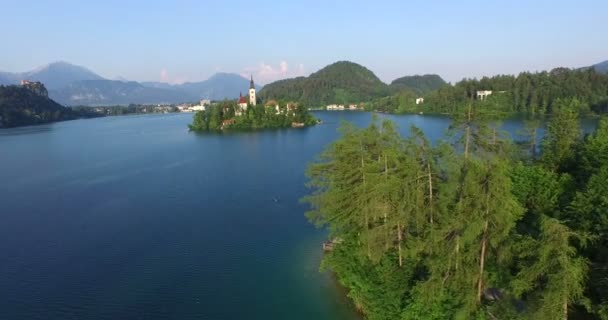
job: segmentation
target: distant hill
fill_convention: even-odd
[[[198,97],[179,90],[149,87],[143,85],[137,82],[129,82],[109,80],[86,80],[72,83],[63,88],[49,91],[50,97],[63,104],[71,106],[80,105],[97,106],[108,105],[149,104],[172,103],[178,103],[198,100]]]
[[[45,123],[63,120],[73,119],[77,117],[71,109],[64,107],[45,96],[22,86],[12,85],[8,86],[0,86],[0,127],[12,127]],[[43,86],[43,91],[47,90]]]
[[[393,81],[390,85],[391,89],[395,92],[410,90],[414,92],[419,95],[423,95],[431,91],[432,91],[440,88],[448,84],[438,75],[434,74],[428,74],[422,75],[407,76],[399,78]]]
[[[379,80],[373,72],[358,64],[346,61],[341,61],[330,65],[312,74],[308,77],[302,77],[291,79],[282,80],[266,85],[259,94],[264,99],[287,100],[299,101],[304,103],[308,106],[315,107],[324,106],[330,104],[339,104],[358,103],[389,95],[391,91],[388,85]]]
[[[149,87],[166,89],[171,90],[178,90],[186,93],[199,99],[203,99],[218,100],[238,98],[240,92],[246,96],[250,85],[250,80],[245,78],[240,75],[231,73],[216,73],[207,80],[198,82],[188,82],[183,84],[175,85],[159,82],[142,82],[142,85]],[[262,87],[256,84],[256,90],[260,90]]]
[[[594,65],[593,66],[597,72],[604,73],[608,73],[608,60],[598,63]]]
[[[15,73],[1,72],[0,75],[0,84],[8,85],[13,84],[18,84],[21,80],[40,81],[50,90],[58,89],[66,86],[75,81],[90,80],[100,80],[104,78],[83,67],[70,64],[66,62],[55,62],[28,72]]]

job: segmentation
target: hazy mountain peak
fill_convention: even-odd
[[[102,80],[103,78],[87,68],[69,63],[64,61],[58,61],[42,66],[31,71],[20,74],[16,77],[23,79],[38,81],[44,83],[46,87],[52,90],[64,87],[73,82],[87,80]]]
[[[606,73],[608,73],[608,60],[601,62],[594,65],[593,66],[597,72]]]

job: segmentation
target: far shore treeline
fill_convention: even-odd
[[[516,145],[495,124],[496,113],[488,113],[482,104],[473,103],[461,112],[455,113],[451,139],[432,144],[419,128],[412,127],[408,138],[400,137],[391,121],[374,122],[367,128],[360,129],[346,123],[341,128],[342,137],[327,148],[308,171],[312,193],[304,199],[313,207],[307,216],[314,223],[329,229],[332,250],[325,255],[321,266],[334,271],[359,310],[370,320],[459,319],[525,319],[544,320],[567,319],[608,319],[608,118],[600,119],[597,131],[583,137],[579,123],[579,110],[592,101],[580,102],[578,94],[570,98],[554,98],[549,105],[552,114],[543,141],[537,141],[537,121],[527,122],[526,139]],[[592,71],[577,71],[572,75],[596,77]]]
[[[422,95],[417,94],[411,90],[404,90],[388,97],[376,99],[364,105],[364,109],[392,113],[431,113],[454,114],[459,113],[466,109],[469,103],[475,104],[478,109],[506,114],[521,113],[533,116],[543,116],[553,114],[560,106],[557,101],[564,98],[577,98],[580,103],[576,111],[583,115],[593,113],[608,113],[608,74],[596,72],[593,68],[575,70],[564,68],[557,68],[547,72],[530,73],[526,71],[516,76],[508,75],[501,75],[476,79],[465,79],[453,85],[446,85]],[[477,91],[492,91],[492,94],[481,100],[476,96]],[[416,97],[422,97],[425,101],[416,105]]]
[[[561,68],[535,73],[523,72],[518,75],[500,75],[478,79],[464,79],[452,85],[445,82],[438,75],[410,76],[399,78],[388,85],[382,82],[368,69],[355,63],[342,61],[330,65],[306,77],[282,80],[266,85],[259,94],[264,99],[285,99],[302,102],[312,108],[323,108],[332,104],[356,104],[364,110],[391,113],[430,113],[453,114],[461,112],[471,103],[483,110],[506,114],[523,113],[534,116],[551,115],[557,107],[556,100],[563,98],[577,98],[580,103],[578,111],[582,115],[592,113],[604,113],[608,111],[608,74],[597,71],[593,68],[572,69]],[[492,94],[481,100],[477,95],[477,91],[492,91]],[[424,101],[416,103],[420,97]]]
[[[454,84],[447,83],[437,75],[406,76],[395,80],[389,85],[382,82],[372,71],[358,64],[341,60],[305,77],[281,80],[267,85],[259,92],[259,105],[248,110],[245,117],[229,118],[238,105],[232,100],[214,102],[208,111],[196,115],[191,130],[216,130],[227,124],[236,129],[255,128],[267,128],[308,125],[313,124],[312,116],[307,114],[304,109],[324,109],[329,105],[356,105],[359,110],[390,113],[459,114],[471,104],[477,109],[503,116],[520,113],[535,117],[552,116],[559,108],[558,99],[577,98],[577,112],[581,115],[600,114],[608,112],[608,74],[596,71],[593,67],[577,69],[560,68],[536,73],[524,72],[517,75],[500,75],[478,79],[465,79]],[[0,127],[10,127],[45,123],[80,118],[137,113],[164,113],[181,111],[177,106],[160,103],[107,107],[63,107],[48,97],[44,84],[40,84],[44,90],[39,91],[32,87],[13,85],[0,87]],[[274,101],[280,101],[279,106],[285,109],[287,101],[296,106],[295,114],[273,114],[267,110],[268,104]],[[491,91],[491,95],[485,95],[482,99],[477,93],[481,91]]]

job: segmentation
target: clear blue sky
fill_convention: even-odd
[[[107,78],[123,77],[131,80],[180,82],[202,80],[219,71],[254,75],[261,83],[302,74],[307,75],[330,63],[340,60],[350,60],[366,66],[386,82],[403,75],[437,73],[452,82],[467,77],[550,69],[557,66],[580,67],[608,59],[608,1],[515,0],[511,1],[381,1],[338,0],[276,1],[255,0],[219,1],[144,1],[114,0],[94,1],[40,0],[18,1],[0,0],[0,28],[1,32],[0,71],[24,71],[55,61],[61,60],[85,66]]]

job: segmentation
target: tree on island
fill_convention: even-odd
[[[206,110],[197,112],[194,116],[193,123],[189,125],[190,130],[195,131],[219,131],[229,129],[245,130],[250,129],[283,128],[293,126],[308,126],[316,124],[318,121],[302,104],[296,103],[287,103],[280,105],[258,104],[254,106],[248,105],[244,111],[235,101],[225,100],[207,107]]]

